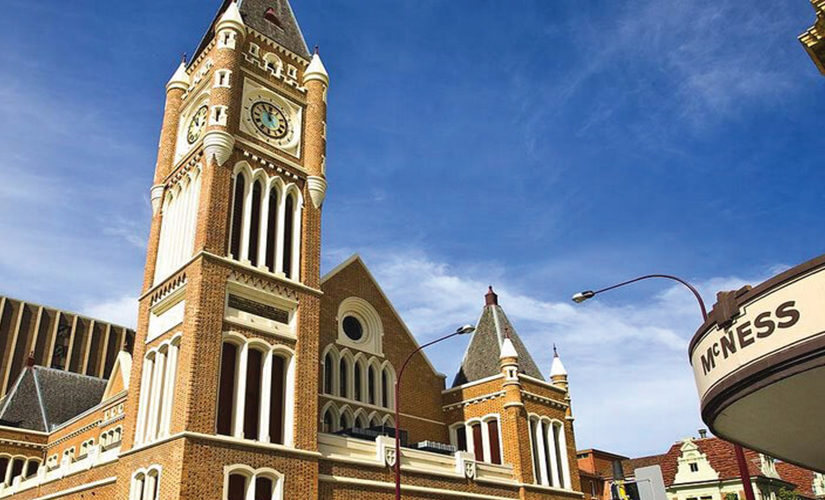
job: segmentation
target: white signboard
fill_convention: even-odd
[[[716,325],[696,345],[691,355],[691,360],[699,394],[702,399],[717,383],[752,363],[769,355],[777,353],[793,345],[825,334],[825,268],[819,268],[780,284],[741,306],[740,313],[728,327],[722,328]]]

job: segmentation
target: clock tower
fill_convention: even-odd
[[[309,52],[288,0],[225,0],[190,61],[181,63],[166,86],[166,100],[151,198],[153,213],[131,374],[118,484],[119,498],[127,498],[136,481],[155,481],[142,489],[158,488],[161,498],[223,498],[231,490],[253,492],[266,488],[283,492],[284,498],[317,498],[318,489],[317,443],[321,212],[325,194],[326,103],[329,78],[317,51]],[[234,464],[244,464],[246,473],[237,473]],[[159,465],[162,477],[150,472]]]

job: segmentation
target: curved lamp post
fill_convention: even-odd
[[[655,278],[660,278],[675,281],[687,287],[694,295],[699,305],[702,314],[703,322],[708,320],[708,316],[706,306],[701,296],[696,288],[685,280],[675,276],[663,274],[652,274],[643,276],[595,291],[589,290],[580,292],[573,295],[572,300],[578,304],[592,298],[598,294],[631,284],[643,280]],[[749,472],[743,450],[740,445],[733,442],[739,470],[740,478],[742,482],[746,500],[755,500]]]
[[[400,403],[400,386],[403,373],[408,364],[415,355],[425,348],[458,335],[468,334],[475,331],[475,327],[469,324],[460,327],[453,333],[437,339],[418,347],[407,356],[398,373],[395,384],[394,399],[395,425],[395,463],[394,467],[395,477],[395,496],[396,500],[401,500],[401,471],[400,466],[401,462],[400,441],[400,413],[399,409]]]

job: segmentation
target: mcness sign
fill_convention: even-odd
[[[784,351],[790,347],[825,334],[825,268],[818,268],[786,280],[771,280],[753,290],[747,289],[720,295],[720,301],[715,307],[710,319],[697,334],[691,344],[690,357],[700,397],[703,401],[710,391],[733,375],[739,380],[742,371],[757,361]]]

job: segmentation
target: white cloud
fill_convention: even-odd
[[[103,302],[89,302],[82,308],[81,313],[90,317],[134,329],[137,323],[138,303],[137,297],[131,296],[122,296]]]
[[[365,261],[412,331],[422,341],[446,333],[459,324],[475,321],[479,317],[490,274],[496,279],[495,288],[501,304],[543,371],[547,373],[552,357],[552,345],[557,343],[570,374],[578,447],[597,447],[636,456],[661,452],[673,441],[695,432],[703,425],[699,418],[697,396],[687,356],[687,343],[702,320],[693,295],[679,285],[664,283],[662,292],[619,305],[600,299],[578,305],[541,299],[533,290],[522,289],[495,268],[489,274],[484,266],[454,266],[429,258],[424,252],[408,249],[383,251],[371,248],[364,256]],[[427,352],[437,369],[447,374],[449,384],[468,341],[456,340]],[[748,282],[759,282],[764,276],[750,281],[734,277],[717,277],[696,283],[711,306],[715,291],[735,289]],[[338,258],[348,253],[338,248],[325,256]],[[614,292],[611,298],[621,297],[621,292]]]

